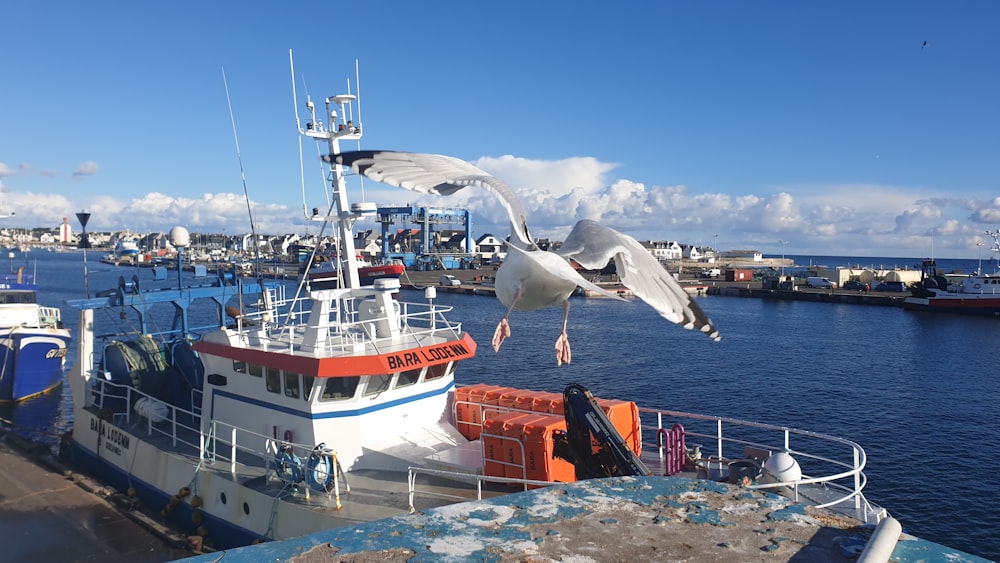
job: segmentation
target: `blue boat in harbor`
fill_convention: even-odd
[[[24,273],[22,266],[17,273],[0,275],[0,402],[11,402],[24,400],[54,389],[61,384],[66,356],[71,336],[69,331],[62,327],[59,308],[42,306],[37,303],[37,288],[31,275]]]

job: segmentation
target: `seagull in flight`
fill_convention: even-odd
[[[717,342],[721,339],[717,330],[701,309],[657,260],[633,238],[591,220],[579,221],[556,252],[541,250],[530,236],[523,207],[512,189],[501,180],[467,162],[450,156],[391,151],[363,150],[325,156],[324,160],[351,168],[357,173],[382,183],[422,193],[448,196],[466,187],[485,188],[495,195],[508,213],[511,229],[507,256],[497,272],[495,282],[496,296],[508,309],[494,332],[492,344],[496,352],[511,333],[508,318],[513,310],[531,311],[561,304],[564,312],[562,330],[555,344],[557,364],[570,363],[572,356],[567,334],[570,297],[578,286],[618,300],[625,300],[582,277],[567,259],[572,259],[587,269],[602,269],[613,259],[621,282],[665,318],[687,329],[698,330]]]

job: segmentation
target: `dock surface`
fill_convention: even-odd
[[[74,562],[161,562],[186,557],[192,552],[174,547],[129,516],[99,494],[86,490],[90,485],[84,477],[49,466],[41,461],[47,454],[35,449],[23,449],[17,438],[0,430],[0,546],[0,560],[11,563],[60,561]]]
[[[192,562],[288,561],[300,563],[334,561],[370,562],[451,561],[523,562],[564,561],[590,562],[611,561],[742,561],[853,562],[863,552],[875,528],[848,517],[822,509],[809,508],[780,496],[713,481],[684,478],[642,477],[613,477],[579,482],[432,509],[357,526],[330,530],[290,540],[273,542],[197,557]],[[895,542],[892,561],[982,561],[986,560],[906,535]]]

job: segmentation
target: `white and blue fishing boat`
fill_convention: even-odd
[[[119,260],[134,260],[139,253],[139,247],[136,238],[130,235],[125,235],[116,244],[114,251],[114,256]]]
[[[322,289],[289,286],[249,283],[225,276],[198,287],[177,281],[124,281],[95,298],[69,302],[80,314],[77,364],[69,375],[74,406],[74,427],[70,441],[75,462],[160,513],[204,545],[222,548],[297,537],[324,530],[354,526],[411,511],[599,476],[687,475],[785,494],[790,501],[839,510],[860,522],[876,523],[888,514],[864,498],[866,451],[848,439],[780,426],[639,406],[628,397],[597,400],[577,385],[558,395],[486,384],[456,387],[455,373],[478,347],[450,307],[437,305],[433,287],[411,302],[401,300],[398,279],[377,279],[370,285],[360,284],[357,263],[348,261],[337,287]],[[329,154],[339,154],[342,142],[356,143],[362,135],[355,94],[326,97],[324,114],[308,99],[309,122],[299,133],[322,143]],[[346,170],[331,163],[329,176],[334,205],[326,219],[336,224],[341,256],[355,256],[352,227],[367,207],[350,205]],[[133,319],[137,334],[103,334],[98,323],[107,311]],[[158,306],[174,314],[169,329],[153,322]],[[184,249],[184,232],[178,229],[174,246]]]
[[[71,338],[70,332],[62,326],[59,308],[42,306],[37,303],[37,288],[32,275],[24,273],[24,266],[15,273],[0,276],[0,401],[5,402],[21,401],[52,390],[63,382],[64,363]]]

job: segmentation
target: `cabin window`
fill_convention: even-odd
[[[261,377],[263,374],[263,367],[259,365],[253,364],[249,364],[248,369],[250,375],[252,376]]]
[[[247,366],[247,362],[238,360],[233,360],[233,371],[237,373],[247,373],[248,369]]]
[[[428,367],[424,380],[427,381],[443,377],[446,374],[451,363],[447,363],[433,365]]]
[[[279,369],[273,368],[266,368],[265,380],[267,391],[274,393],[281,393],[281,373]]]
[[[320,401],[332,401],[349,399],[354,397],[357,388],[361,377],[355,376],[349,377],[336,377],[326,378]]]
[[[396,387],[403,387],[415,384],[419,379],[422,369],[420,368],[402,372],[400,372],[397,380]]]
[[[300,394],[300,374],[296,373],[284,373],[284,392],[285,396],[293,398],[299,398]]]
[[[388,390],[388,389],[392,379],[392,374],[384,375],[378,375],[366,376],[366,386],[364,392],[364,396],[372,396]]]
[[[303,397],[307,402],[309,399],[314,385],[315,377],[310,375],[302,375],[303,391]]]

